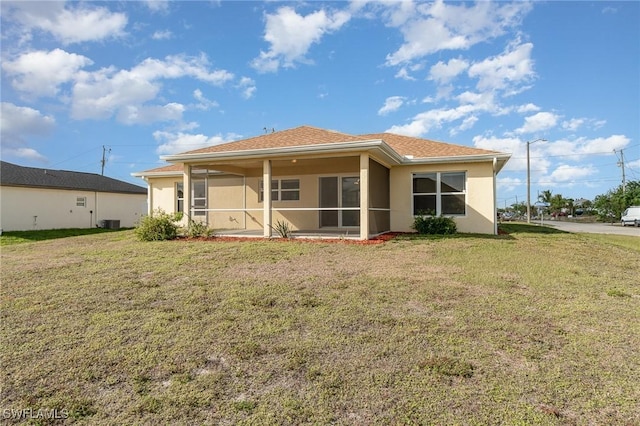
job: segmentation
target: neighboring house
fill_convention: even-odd
[[[387,133],[360,135],[352,135],[306,126],[295,128],[164,157],[171,165],[133,174],[144,179],[148,185],[150,211],[160,208],[166,212],[185,211],[191,218],[205,221],[214,229],[231,233],[270,236],[278,221],[286,221],[298,233],[337,234],[365,239],[390,231],[411,233],[415,215],[429,214],[453,217],[460,232],[497,234],[496,205],[496,175],[510,158],[508,154]]]
[[[5,231],[22,230],[74,228],[91,228],[104,224],[104,220],[119,221],[119,227],[133,227],[146,211],[147,192],[146,188],[96,174],[88,173],[25,167],[2,161],[0,165],[0,228]]]

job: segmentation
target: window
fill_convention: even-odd
[[[466,214],[466,172],[438,172],[436,173],[417,173],[413,175],[413,215],[429,215],[462,216]]]
[[[77,197],[76,200],[76,206],[79,207],[86,207],[86,197]]]
[[[300,196],[300,186],[299,179],[283,179],[281,180],[272,180],[271,185],[271,197],[272,201],[298,201]],[[259,183],[259,202],[264,202],[264,184],[262,180]]]
[[[184,212],[184,186],[182,182],[178,182],[177,184],[176,182],[176,212]]]
[[[206,179],[192,179],[192,202],[195,209],[207,209],[206,186]],[[207,212],[203,211],[196,211],[194,212],[194,216],[205,216]]]

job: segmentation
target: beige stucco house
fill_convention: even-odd
[[[2,161],[0,165],[0,228],[5,231],[76,228],[90,228],[102,225],[106,222],[110,225],[117,223],[119,227],[133,227],[147,211],[147,189],[140,186],[92,173],[25,167]]]
[[[302,126],[187,152],[163,157],[171,165],[133,174],[147,181],[150,212],[159,208],[167,212],[183,211],[195,220],[201,220],[220,233],[231,233],[271,237],[276,222],[285,221],[299,234],[334,235],[364,239],[386,232],[410,232],[415,215],[429,214],[453,217],[460,232],[493,234],[497,233],[496,210],[496,175],[510,158],[508,154],[387,133],[377,134],[353,135],[306,126]]]

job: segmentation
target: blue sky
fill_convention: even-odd
[[[621,184],[622,170],[618,163],[623,154],[627,180],[640,180],[640,2],[440,2],[383,1],[331,2],[200,2],[196,1],[22,2],[2,1],[2,114],[2,160],[29,166],[100,173],[103,146],[108,149],[104,175],[143,185],[129,173],[161,166],[160,156],[257,135],[266,127],[281,130],[306,124],[353,134],[391,132],[512,153],[511,160],[499,175],[498,198],[499,207],[526,200],[526,141],[545,139],[531,144],[531,188],[534,200],[538,191],[548,190],[566,197],[591,199]]]

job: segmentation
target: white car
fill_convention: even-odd
[[[622,226],[631,225],[640,227],[640,206],[631,206],[625,210],[622,214],[621,221]]]

